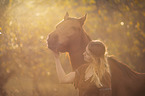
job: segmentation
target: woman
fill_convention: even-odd
[[[68,74],[65,73],[62,67],[60,62],[58,53],[54,52],[56,67],[56,69],[59,81],[61,82],[59,83],[74,83],[75,88],[78,88],[79,90],[79,96],[111,96],[111,79],[109,66],[107,60],[106,52],[106,48],[102,41],[96,40],[94,40],[90,42],[89,43],[86,48],[86,50],[83,54],[84,56],[84,60],[89,63],[87,64],[81,65],[78,69],[73,72],[71,72]]]

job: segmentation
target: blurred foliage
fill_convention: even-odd
[[[50,51],[47,47],[46,40],[48,34],[55,29],[56,24],[63,19],[64,14],[68,11],[72,17],[78,17],[82,16],[86,13],[89,13],[84,27],[86,31],[92,39],[99,39],[105,42],[108,48],[108,53],[114,55],[118,58],[123,62],[127,63],[130,67],[139,72],[145,72],[145,34],[145,0],[62,0],[0,0],[0,96],[69,96],[73,96],[78,94],[72,85],[62,85],[58,84],[57,76],[55,70],[55,66],[54,62],[53,57]],[[66,54],[61,54],[61,60],[64,68],[68,73],[71,69],[68,58]]]

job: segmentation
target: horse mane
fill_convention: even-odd
[[[90,42],[91,40],[91,39],[88,34],[84,31],[84,33],[88,39]]]
[[[85,41],[87,38],[90,42],[92,40],[88,34],[87,34],[83,28],[82,26],[82,30],[79,30],[82,32],[81,35],[82,40]],[[87,44],[89,43],[87,42],[86,42]],[[85,47],[86,47],[86,46],[85,45]]]

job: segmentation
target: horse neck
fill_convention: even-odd
[[[85,50],[87,45],[91,40],[89,36],[83,31],[85,30],[82,30],[80,39],[77,41],[76,40],[76,44],[75,42],[73,46],[75,47],[71,49],[73,50],[70,50],[69,54],[71,63],[73,70],[77,69],[78,67],[87,62],[84,61],[83,51],[84,53]]]

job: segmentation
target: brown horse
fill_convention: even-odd
[[[74,70],[80,66],[81,65],[85,63],[83,56],[83,52],[85,51],[86,46],[91,39],[90,38],[85,32],[82,27],[86,18],[86,15],[78,19],[76,18],[70,18],[68,14],[68,12],[65,16],[63,21],[58,24],[55,31],[48,35],[48,48],[49,48],[54,51],[64,52],[68,52],[70,57],[73,70]],[[130,69],[127,65],[120,62],[112,57],[108,57],[108,61],[110,66],[111,72],[111,76],[112,76],[111,80],[112,86],[112,96],[145,96],[145,74],[143,73],[138,73]]]
[[[86,34],[82,27],[86,18],[86,15],[78,19],[76,18],[70,18],[67,13],[64,18],[64,20],[59,23],[56,27],[56,30],[49,34],[48,37],[48,41],[47,39],[48,45],[48,46],[51,50],[56,51],[56,50],[60,52],[69,52],[69,56],[70,56],[71,63],[73,70],[74,70],[80,66],[81,65],[85,63],[84,59],[83,58],[83,53],[85,50],[85,48],[90,41],[91,41],[90,37]]]

